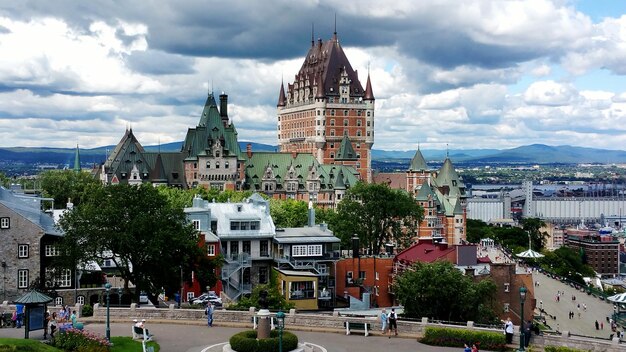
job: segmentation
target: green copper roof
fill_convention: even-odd
[[[426,201],[429,199],[429,195],[432,199],[437,199],[435,195],[430,186],[426,183],[422,184],[415,198],[419,201]]]
[[[465,197],[465,186],[461,179],[455,170],[449,158],[446,158],[435,180],[437,185],[440,189],[447,188],[449,192],[444,192],[451,196],[456,197],[456,196]]]
[[[336,189],[346,189],[346,186],[344,182],[344,176],[342,170],[339,170],[339,174],[337,175],[334,187]]]
[[[429,168],[419,148],[418,148],[415,154],[410,163],[409,170],[416,171],[424,171],[429,170]]]
[[[46,295],[35,290],[31,290],[13,302],[15,304],[28,304],[30,305],[48,303],[54,299]]]
[[[357,160],[357,156],[355,151],[347,135],[344,135],[339,149],[335,158],[337,160]]]

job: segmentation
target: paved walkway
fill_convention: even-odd
[[[606,319],[613,314],[613,305],[609,302],[603,301],[599,299],[566,284],[538,272],[533,272],[533,280],[539,282],[539,286],[534,286],[538,309],[542,300],[544,310],[551,315],[556,317],[556,319],[546,318],[546,322],[551,326],[553,330],[565,331],[569,331],[573,334],[606,338],[612,333],[609,324]],[[599,323],[604,322],[604,329],[596,330],[595,325],[596,319]],[[558,302],[556,301],[557,290],[563,293]],[[568,315],[570,311],[574,312],[574,318],[569,320]],[[586,310],[583,309],[583,304],[587,306]],[[572,296],[576,296],[576,300],[572,300]],[[580,310],[577,308],[580,303]],[[578,314],[580,311],[580,318]]]
[[[378,352],[387,350],[397,352],[411,352],[415,351],[432,352],[460,352],[463,348],[436,347],[420,344],[413,338],[400,338],[394,337],[390,339],[384,336],[345,335],[340,333],[299,331],[294,331],[301,342],[309,342],[324,347],[329,352]],[[155,334],[155,340],[160,344],[162,352],[213,352],[222,351],[222,346],[233,334],[248,329],[225,327],[208,327],[194,323],[194,325],[188,325],[167,323],[161,324],[154,323],[146,325],[151,334]],[[111,336],[131,336],[131,323],[112,323],[111,328]],[[7,328],[0,330],[0,337],[6,337],[23,338],[24,329]],[[105,326],[101,323],[89,323],[85,325],[85,329],[105,336]],[[42,339],[42,331],[31,332],[31,339]]]

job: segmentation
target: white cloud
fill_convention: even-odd
[[[578,94],[574,87],[568,84],[557,83],[551,80],[546,81],[540,81],[532,83],[528,88],[524,94],[524,99],[526,103],[533,105],[560,106],[568,105],[573,102],[573,100],[577,98]]]

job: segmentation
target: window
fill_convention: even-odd
[[[193,299],[195,295],[194,292],[187,292],[187,300],[188,302],[192,300]]]
[[[347,281],[347,283],[351,284],[352,282],[353,284],[353,273],[352,271],[348,271],[346,275]]]
[[[55,305],[59,306],[63,305],[63,297],[59,296],[57,297],[56,297],[55,301]]]
[[[362,123],[361,119],[357,119],[356,121],[356,125],[359,127],[363,126],[362,125]]]
[[[365,280],[366,278],[366,272],[364,271],[359,271],[359,279],[361,280]]]
[[[28,258],[29,256],[29,245],[24,244],[20,244],[19,246],[18,244],[18,258]]]
[[[251,254],[251,241],[247,240],[249,241],[243,241],[242,250],[242,252],[247,254]]]
[[[269,256],[269,248],[268,241],[264,240],[263,240],[261,241],[260,242],[260,254],[262,257],[266,257]]]
[[[81,295],[77,297],[77,303],[81,304],[82,305],[86,304],[85,303],[85,296]]]
[[[260,227],[260,221],[251,221],[250,224],[250,230],[258,230]]]
[[[215,163],[215,168],[218,169],[220,168],[220,163],[221,162],[217,161]]]
[[[348,126],[349,122],[348,119],[344,119],[343,123],[344,127]]]
[[[343,113],[344,116],[348,116],[348,110],[344,110]],[[344,123],[345,125],[345,122]]]
[[[330,126],[335,126],[335,121],[336,120],[332,119],[330,121]]]
[[[206,164],[206,168],[209,169],[211,164],[210,161],[207,161]]]
[[[210,256],[215,256],[215,246],[214,244],[210,244],[208,245],[207,246],[207,255]]]
[[[195,230],[200,230],[200,224],[201,226],[200,220],[192,220],[193,226]]]
[[[229,162],[227,161],[225,161],[224,166],[225,169],[228,169],[229,167]]]
[[[72,283],[71,276],[71,270],[69,269],[63,269],[60,274],[57,281],[59,287],[71,287],[71,281]]]
[[[45,248],[45,255],[46,257],[55,256],[59,256],[59,252],[56,247],[57,246],[51,245],[46,245]]]
[[[305,245],[295,245],[293,246],[292,247],[292,256],[306,256],[307,254],[307,246]]]
[[[509,292],[510,290],[510,285],[509,283],[505,283],[504,286],[504,292]]]
[[[503,308],[504,312],[509,312],[509,303],[504,303],[504,307]]]
[[[18,288],[27,288],[29,283],[29,273],[27,269],[20,269],[22,270],[18,270]]]
[[[259,282],[260,284],[264,284],[268,283],[268,268],[266,267],[260,267],[259,270]]]
[[[231,243],[230,241],[231,253],[232,254],[238,254],[239,252],[239,242],[237,241],[232,241]]]
[[[322,254],[322,245],[309,245],[307,249],[308,256],[321,256]]]
[[[10,218],[8,217],[3,217],[1,218],[0,219],[0,229],[9,229],[10,227]]]

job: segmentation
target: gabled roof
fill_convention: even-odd
[[[41,211],[41,206],[38,198],[19,198],[12,192],[3,187],[0,186],[0,204],[1,204],[14,211],[40,228],[46,234],[57,236],[61,236],[63,235],[55,226],[53,217],[51,215]]]
[[[446,244],[438,244],[427,241],[422,241],[413,245],[397,254],[393,261],[401,261],[405,263],[424,262],[431,263],[444,258],[456,250],[454,246],[449,246]]]
[[[414,171],[425,171],[429,170],[429,168],[419,148],[418,148],[410,163],[409,168],[409,170]]]
[[[112,173],[117,174],[119,169],[121,169],[125,172],[130,172],[133,164],[141,164],[145,161],[143,157],[145,150],[133,134],[132,129],[128,129],[120,141],[108,157],[104,165],[107,170]]]
[[[337,160],[358,160],[356,153],[348,136],[344,135],[339,149],[335,158]]]
[[[438,199],[437,198],[431,187],[431,186],[426,183],[425,183],[423,184],[422,184],[415,197],[417,201],[426,201],[430,198],[429,197],[436,201]]]

